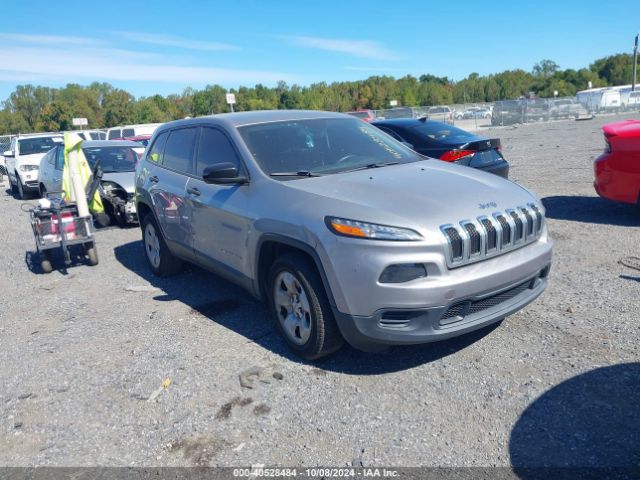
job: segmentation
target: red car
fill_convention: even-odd
[[[357,117],[366,122],[370,122],[376,120],[376,118],[375,114],[372,110],[364,109],[359,109],[355,111],[345,112],[346,114]]]
[[[640,206],[640,120],[626,120],[605,125],[603,129],[606,145],[605,152],[594,161],[595,180],[594,185],[596,191],[601,197],[617,201],[634,204]]]

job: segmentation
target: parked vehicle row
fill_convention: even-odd
[[[177,273],[184,261],[200,265],[237,284],[267,302],[280,332],[291,349],[308,360],[335,352],[345,341],[367,351],[391,344],[415,344],[450,338],[498,321],[526,306],[545,290],[551,261],[552,243],[547,234],[543,206],[528,190],[499,176],[449,162],[427,158],[374,126],[350,116],[328,112],[283,110],[235,113],[170,122],[158,128],[136,169],[136,199],[146,260],[155,275],[166,276]]]

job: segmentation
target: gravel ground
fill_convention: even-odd
[[[600,126],[614,117],[585,121],[564,121],[482,131],[488,135],[501,137],[513,179],[539,194],[547,208],[549,229],[556,243],[549,288],[538,301],[498,325],[451,341],[421,346],[394,348],[385,354],[365,354],[346,347],[331,358],[308,364],[291,355],[269,322],[266,308],[233,285],[195,267],[171,279],[154,279],[145,265],[138,228],[103,230],[97,233],[100,266],[75,265],[65,273],[42,274],[30,261],[34,246],[27,215],[5,189],[0,189],[1,274],[0,279],[0,465],[126,466],[267,465],[523,466],[542,465],[640,465],[640,384],[638,303],[640,272],[617,263],[623,256],[640,256],[640,211],[596,198],[592,185],[592,161],[604,149]]]

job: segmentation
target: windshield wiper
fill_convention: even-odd
[[[352,169],[346,170],[341,171],[340,173],[357,171],[369,169],[378,168],[386,166],[396,165],[400,163],[401,162],[397,162],[393,161],[394,162],[389,162],[373,163],[358,167]]]
[[[268,175],[273,176],[283,176],[304,177],[317,177],[321,175],[317,174],[304,170],[301,171],[293,172],[277,172],[271,173]]]

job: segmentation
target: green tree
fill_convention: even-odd
[[[595,73],[601,78],[606,81],[607,85],[622,85],[631,83],[632,79],[632,72],[633,56],[629,54],[618,54],[599,59],[590,65],[590,70]]]
[[[133,112],[134,100],[133,96],[124,90],[117,89],[106,94],[103,101],[104,115],[104,126],[107,127],[130,124],[134,122],[134,116]]]
[[[560,69],[559,65],[555,62],[548,59],[544,59],[534,65],[532,71],[534,76],[541,78],[547,78],[553,76]]]

